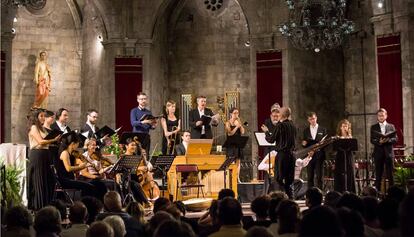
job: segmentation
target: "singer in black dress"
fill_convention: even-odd
[[[234,136],[241,136],[245,133],[245,129],[242,124],[239,116],[239,112],[238,108],[233,108],[229,110],[230,114],[230,118],[225,124],[226,133],[227,137]],[[226,157],[232,157],[236,158],[236,164],[238,168],[238,175],[240,172],[240,161],[243,157],[243,152],[241,148],[235,146],[231,146],[226,148]]]
[[[340,192],[348,191],[355,193],[356,191],[355,185],[354,170],[354,160],[352,151],[346,151],[346,162],[345,159],[345,155],[343,151],[337,151],[335,159],[334,184],[334,190]],[[352,138],[351,128],[351,124],[348,120],[344,119],[338,123],[337,132],[337,136],[341,139],[348,139]],[[346,186],[345,183],[345,176],[346,178]]]
[[[163,135],[164,133],[162,144],[162,153],[165,155],[173,155],[175,151],[175,145],[180,143],[179,142],[179,134],[181,126],[181,120],[175,115],[176,109],[176,102],[169,100],[166,104],[166,113],[165,117],[161,118],[161,123],[163,130]]]

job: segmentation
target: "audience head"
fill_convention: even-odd
[[[108,191],[104,196],[104,205],[107,211],[112,212],[118,212],[122,210],[122,203],[121,198],[118,192],[112,191]]]
[[[23,206],[14,206],[7,210],[5,214],[5,225],[6,223],[8,229],[15,228],[20,228],[29,229],[32,224],[33,224],[33,220],[32,216],[27,208]]]
[[[149,222],[149,235],[153,235],[158,226],[160,226],[163,222],[168,221],[175,221],[174,217],[170,214],[165,211],[159,210],[161,211],[159,211],[155,213],[154,211],[154,215]]]
[[[171,205],[171,203],[169,199],[163,197],[159,197],[159,198],[155,200],[153,210],[154,213],[158,213],[156,212],[163,210],[164,212],[167,208],[167,207]]]
[[[309,208],[313,208],[322,204],[323,195],[321,190],[319,188],[315,187],[312,187],[307,190],[305,195],[306,197],[306,204]]]
[[[281,191],[273,191],[268,195],[273,199],[280,199],[284,200],[285,199],[289,199],[288,195],[285,192]]]
[[[176,220],[167,220],[163,222],[156,228],[156,229],[153,236],[156,237],[194,237],[196,236],[194,232],[191,227],[187,223],[178,221]]]
[[[268,211],[271,198],[267,195],[262,195],[264,196],[260,196],[254,199],[251,204],[251,210],[255,213],[257,218],[265,219],[268,215]]]
[[[345,192],[340,199],[337,204],[337,208],[344,207],[346,207],[352,210],[354,210],[358,212],[362,215],[364,212],[364,205],[362,199],[355,194],[353,193]]]
[[[392,199],[394,199],[398,204],[402,202],[402,201],[406,195],[406,192],[401,188],[397,186],[392,186],[388,188],[386,197]]]
[[[368,196],[367,197],[363,197],[362,200],[364,204],[364,206],[365,212],[364,210],[363,216],[365,220],[366,223],[371,223],[378,222],[378,199],[374,197]]]
[[[51,206],[46,206],[38,211],[35,216],[34,227],[35,230],[37,235],[44,234],[52,233],[59,234],[61,231],[61,217],[59,212],[55,207]]]
[[[126,235],[126,230],[125,225],[123,219],[119,216],[115,215],[111,215],[103,219],[103,222],[107,223],[108,225],[112,227],[114,233],[114,237],[122,237]]]
[[[364,223],[362,218],[359,212],[352,210],[349,209],[345,207],[342,207],[337,210],[338,215],[345,233],[345,236],[349,236],[362,237],[364,236]]]
[[[380,202],[378,206],[378,217],[380,224],[381,229],[385,230],[389,230],[398,227],[398,203],[394,199],[386,198]]]
[[[277,223],[278,213],[277,209],[281,201],[289,199],[285,193],[282,194],[285,194],[280,197],[272,198],[269,205],[269,217],[272,223]]]
[[[235,199],[231,197],[226,197],[220,201],[219,206],[218,213],[220,222],[224,225],[233,225],[240,224],[240,222],[243,216],[242,209],[240,203]]]
[[[90,225],[91,223],[95,221],[97,215],[102,211],[104,206],[102,202],[98,199],[94,197],[90,196],[86,196],[81,199],[82,203],[86,206],[87,210],[88,216],[86,223]]]
[[[62,220],[64,220],[68,218],[67,208],[66,204],[61,200],[57,199],[53,201],[48,205],[55,207],[59,212]]]
[[[70,220],[72,224],[82,224],[86,222],[88,213],[87,214],[87,209],[85,205],[81,202],[77,201],[70,207],[69,216],[69,220]]]
[[[174,205],[170,205],[164,210],[167,212],[171,214],[176,220],[180,220],[181,214],[180,210]]]
[[[370,196],[376,198],[378,197],[378,192],[376,188],[372,186],[367,186],[363,188],[362,192],[362,196]]]
[[[101,221],[96,221],[89,227],[86,233],[86,237],[98,237],[96,236],[103,237],[114,237],[114,231],[110,225],[105,222]]]
[[[218,207],[219,201],[217,200],[213,200],[210,206],[209,210],[209,214],[211,218],[213,224],[215,224],[219,223],[218,211]]]
[[[329,207],[325,206],[319,206],[312,209],[305,215],[303,217],[299,227],[299,232],[298,237],[306,236],[342,236],[343,232],[340,221],[336,212]]]
[[[335,208],[338,202],[342,195],[342,194],[336,191],[329,191],[325,196],[324,205],[329,206],[333,208]]]
[[[414,236],[414,226],[412,222],[414,218],[414,189],[411,189],[400,205],[400,212],[399,210],[400,215],[399,217],[400,223],[401,235],[404,236]]]
[[[235,198],[235,194],[233,190],[231,189],[221,189],[218,194],[218,200],[221,200],[225,198],[226,197],[230,197]]]
[[[281,236],[281,234],[290,233],[296,233],[297,231],[297,226],[299,222],[300,218],[300,209],[297,203],[291,200],[285,199],[287,200],[282,200],[279,205],[277,210],[278,214],[278,218],[279,228],[278,232]]]
[[[259,237],[257,236],[264,237],[273,237],[273,234],[266,228],[262,226],[254,226],[250,228],[249,229],[244,237]]]
[[[129,214],[136,219],[141,223],[145,223],[146,222],[144,218],[145,214],[145,212],[144,208],[140,203],[136,202],[130,202],[126,208],[127,213]]]
[[[186,212],[186,208],[184,203],[181,201],[174,201],[173,204],[174,206],[178,208],[178,209],[181,213],[182,216],[185,216]]]

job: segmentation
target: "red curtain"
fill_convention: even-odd
[[[399,138],[398,145],[404,144],[403,137],[403,120],[402,87],[402,76],[401,55],[400,38],[399,34],[394,36],[380,37],[377,38],[377,55],[379,88],[380,106],[388,111],[388,121],[396,126]]]
[[[1,51],[1,71],[0,94],[0,110],[1,114],[0,121],[0,143],[6,142],[4,140],[4,123],[5,115],[4,110],[5,100],[4,102],[5,96],[4,97],[5,91],[5,77],[6,61],[5,52]]]
[[[137,96],[138,92],[142,91],[142,58],[115,58],[115,93],[116,99],[115,103],[116,109],[116,128],[123,126],[121,131],[132,131],[130,120],[130,113],[131,109],[137,106]]]
[[[283,100],[282,85],[282,53],[277,51],[273,51],[269,52],[258,52],[256,55],[257,81],[257,99],[258,127],[259,130],[261,126],[264,123],[265,119],[269,118],[271,106],[275,103],[279,103],[282,107]],[[264,152],[262,148],[259,148],[259,156],[263,159]],[[263,173],[259,172],[258,178],[263,180]]]

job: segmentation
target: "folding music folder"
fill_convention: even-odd
[[[188,155],[208,155],[210,154],[213,142],[213,139],[190,139],[186,153],[186,157]]]

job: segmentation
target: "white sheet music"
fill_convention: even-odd
[[[263,132],[256,132],[254,133],[259,146],[274,146],[276,145],[275,141],[274,143],[270,143],[266,141],[265,137],[265,133]]]

